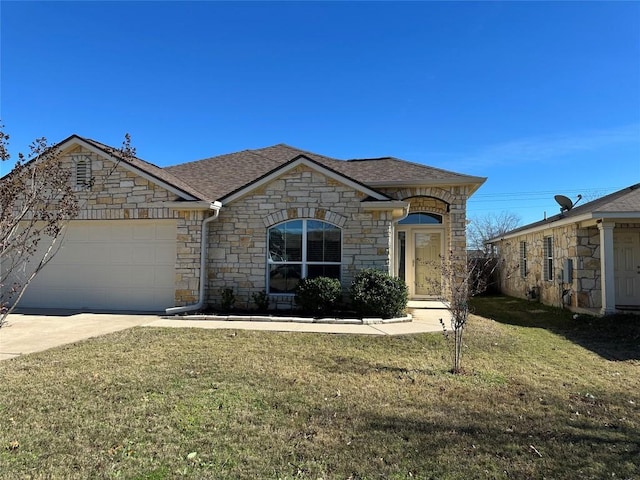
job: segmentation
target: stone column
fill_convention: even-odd
[[[598,226],[600,237],[600,242],[601,256],[600,260],[601,278],[601,284],[602,306],[600,312],[603,315],[615,313],[615,285],[614,262],[613,235],[614,223],[610,222],[600,222]]]

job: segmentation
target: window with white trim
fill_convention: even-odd
[[[520,272],[520,277],[525,278],[527,274],[527,248],[526,241],[520,241],[520,260],[519,264]]]
[[[315,278],[321,276],[340,279],[341,275],[341,265],[342,233],[340,228],[327,222],[311,219],[298,219],[284,222],[273,226],[268,229],[268,294],[293,294],[298,284],[302,278]]]
[[[543,275],[545,280],[549,281],[553,280],[553,237],[549,236],[543,238]]]

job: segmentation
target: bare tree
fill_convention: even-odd
[[[7,317],[17,305],[29,285],[40,271],[53,259],[63,240],[67,222],[77,216],[80,206],[78,194],[72,186],[70,169],[61,167],[62,153],[57,146],[52,146],[42,137],[34,141],[27,156],[21,153],[9,173],[0,180],[0,328],[5,322]],[[9,135],[4,132],[4,126],[0,125],[0,161],[7,162],[11,159],[8,148]],[[114,152],[119,159],[128,159],[136,153],[130,146],[130,136],[126,135],[121,149]]]
[[[467,228],[467,244],[468,248],[479,252],[487,252],[487,247],[484,243],[489,239],[497,237],[505,233],[518,227],[522,219],[517,213],[503,211],[499,213],[492,212],[481,216],[477,216],[470,218]]]
[[[449,258],[441,258],[441,268],[445,286],[449,292],[449,300],[446,306],[451,318],[450,323],[453,338],[452,373],[463,373],[461,362],[462,358],[463,336],[470,312],[470,298],[485,292],[492,281],[493,274],[497,267],[496,259],[486,255],[472,257],[466,262],[461,258],[455,256],[454,252],[449,252]],[[449,331],[444,320],[440,319],[445,335],[449,338]]]

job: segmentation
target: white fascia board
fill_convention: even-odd
[[[168,201],[161,204],[165,207],[174,210],[207,210],[214,209],[211,202],[203,201]]]
[[[328,177],[378,200],[388,200],[390,198],[345,176],[326,168],[321,165],[304,158],[300,158],[287,164],[245,187],[228,196],[223,199],[223,204],[228,204],[269,183],[277,178],[301,165],[306,166]]]
[[[388,201],[383,200],[379,201],[363,201],[359,204],[366,210],[386,210],[404,208],[408,208],[410,204],[406,202],[402,201],[394,200]]]
[[[515,238],[520,236],[562,226],[589,221],[594,221],[603,217],[600,215],[595,215],[590,212],[579,216],[565,218],[521,230],[510,234],[508,233],[499,237],[488,240],[486,243],[489,244],[495,243],[503,240]]]
[[[417,182],[396,181],[392,182],[387,181],[369,182],[370,186],[379,188],[390,187],[415,187],[436,186],[444,188],[452,186],[469,186],[470,188],[469,196],[476,192],[486,181],[488,177],[480,177],[466,176],[456,179],[447,180],[437,179],[428,179]]]
[[[111,161],[157,185],[186,200],[197,200],[196,198],[154,176],[149,174],[125,161],[113,156],[78,137],[73,137],[66,142],[59,145],[60,150],[63,151],[73,145],[77,144],[98,155]]]
[[[594,213],[594,218],[609,219],[609,220],[613,219],[622,221],[627,220],[635,220],[640,219],[640,211],[635,212],[598,212]]]

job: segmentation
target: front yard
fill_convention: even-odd
[[[506,297],[489,297],[476,300],[476,311],[499,321],[473,316],[466,333],[463,359],[464,375],[450,375],[450,351],[447,340],[439,333],[400,337],[382,337],[260,332],[137,328],[0,363],[0,478],[116,478],[139,479],[207,478],[330,479],[567,479],[640,478],[640,356],[638,319],[617,321],[611,329],[600,321],[575,320],[566,312]]]

